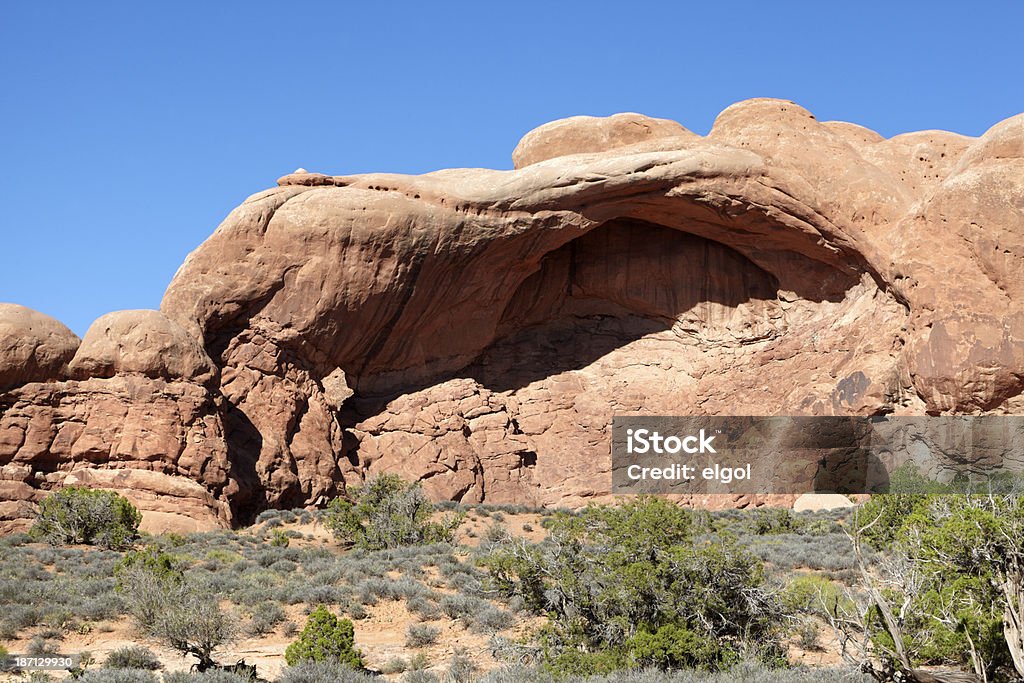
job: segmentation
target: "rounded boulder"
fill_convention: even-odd
[[[69,366],[70,375],[75,379],[108,378],[117,374],[134,373],[167,380],[184,379],[204,383],[213,378],[215,372],[213,363],[201,345],[181,326],[156,310],[129,310],[109,313],[97,319],[90,327]]]
[[[21,305],[0,302],[0,391],[32,382],[62,379],[68,364],[79,346],[80,340],[70,329],[56,319]]]

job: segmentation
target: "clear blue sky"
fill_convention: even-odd
[[[0,300],[24,304],[60,319],[81,335],[101,313],[128,308],[155,308],[179,264],[241,200],[298,167],[335,174],[374,171],[417,173],[455,166],[509,168],[511,151],[522,134],[541,123],[570,115],[633,111],[674,119],[703,134],[721,109],[743,98],[770,96],[796,100],[820,118],[855,121],[887,135],[938,127],[976,136],[999,120],[1024,110],[1024,2],[645,2],[468,2],[464,3],[282,2],[48,2],[0,4],[0,174],[4,195],[0,224]]]

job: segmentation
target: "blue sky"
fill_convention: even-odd
[[[240,201],[298,167],[334,174],[374,171],[417,173],[450,166],[510,168],[510,153],[523,133],[556,117],[634,111],[674,119],[705,134],[718,111],[736,101],[759,95],[793,99],[820,118],[854,121],[888,135],[935,127],[977,136],[1002,118],[1024,111],[1024,2],[703,2],[309,3],[217,2],[76,3],[51,1],[0,4],[0,177],[5,196],[0,221],[0,300],[20,303],[57,317],[81,336],[95,317],[111,310],[158,307],[164,289],[182,261]]]

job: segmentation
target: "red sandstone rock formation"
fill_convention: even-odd
[[[0,441],[0,514],[15,520],[26,501],[72,477],[131,492],[146,509],[202,514],[226,522],[244,520],[263,507],[320,503],[368,474],[386,469],[421,479],[432,496],[468,501],[576,504],[608,492],[611,414],[824,414],[1021,412],[1024,403],[1024,115],[1001,122],[978,140],[936,130],[885,139],[852,123],[820,122],[798,105],[776,100],[750,100],[725,109],[706,138],[673,123],[633,114],[559,121],[530,132],[515,150],[516,171],[448,170],[417,176],[292,174],[240,205],[178,271],[158,312],[123,312],[98,319],[75,355],[76,339],[55,322],[20,308],[0,308]]]

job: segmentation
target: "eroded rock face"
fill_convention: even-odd
[[[75,483],[116,490],[132,500],[141,510],[213,525],[230,524],[234,515],[226,500],[235,487],[220,415],[213,395],[202,386],[184,380],[166,381],[132,373],[106,378],[27,384],[0,396],[0,530],[17,527],[47,490]]]
[[[433,497],[457,500],[573,505],[606,496],[610,485],[610,423],[612,414],[834,414],[1019,412],[1024,406],[1024,116],[1004,121],[977,140],[937,130],[885,138],[854,124],[820,121],[793,102],[751,99],[724,110],[706,138],[671,122],[631,114],[599,119],[580,117],[542,126],[519,143],[514,171],[450,170],[416,176],[379,174],[336,176],[298,171],[245,201],[186,261],[168,288],[159,312],[124,312],[99,319],[72,360],[67,381],[60,372],[14,374],[0,400],[0,458],[7,501],[29,498],[71,476],[154,492],[151,508],[180,497],[222,521],[245,520],[264,507],[316,504],[379,470],[420,478]],[[744,496],[691,503],[741,506],[786,501]]]
[[[225,497],[234,489],[218,397],[209,389],[217,370],[197,341],[158,311],[123,311],[102,316],[91,327],[81,345],[74,336],[73,359],[65,351],[61,366],[54,361],[49,383],[36,378],[0,395],[0,530],[19,526],[46,490],[64,485],[80,484],[115,490],[128,497],[146,512],[160,516],[164,527],[199,528],[230,523],[234,515]]]

